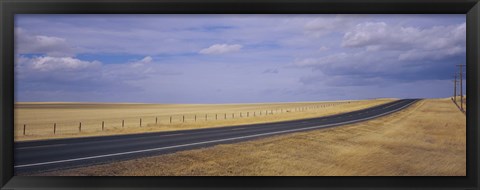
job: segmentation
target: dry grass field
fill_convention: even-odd
[[[225,144],[212,147],[113,163],[45,173],[40,175],[87,176],[201,176],[207,175],[248,176],[275,176],[279,175],[296,176],[444,176],[466,176],[466,118],[456,107],[450,99],[430,99],[421,101],[402,111],[370,121],[333,128],[277,136],[251,141],[233,144]]]
[[[390,102],[395,99],[377,99],[373,100],[333,102],[312,102],[257,104],[88,104],[66,103],[22,103],[16,104],[15,115],[15,141],[79,137],[110,135],[165,131],[227,126],[281,121],[316,117],[358,110]],[[140,128],[140,119],[142,119],[142,125]],[[105,127],[102,131],[102,121]],[[22,133],[25,125],[25,135]],[[54,134],[54,124],[56,129]],[[172,117],[172,123],[169,122]]]

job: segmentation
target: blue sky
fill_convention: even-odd
[[[385,97],[404,98],[435,98],[452,96],[452,78],[456,64],[465,63],[466,49],[465,15],[15,15],[15,55],[15,95],[16,101],[120,102],[171,103],[227,103],[316,101],[350,99],[364,99]]]

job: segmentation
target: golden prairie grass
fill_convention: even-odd
[[[369,121],[333,128],[277,136],[251,141],[233,144],[226,144],[195,150],[183,151],[171,154],[136,159],[80,168],[55,171],[36,175],[89,176],[226,176],[466,176],[466,118],[455,106],[450,99],[432,99],[421,101],[402,111]]]
[[[310,102],[288,103],[254,104],[90,104],[68,103],[25,103],[16,105],[15,114],[15,141],[95,136],[126,134],[149,132],[167,131],[250,124],[272,122],[317,117],[358,110],[390,102],[395,99],[377,99],[373,100],[335,102]],[[56,134],[53,134],[54,123],[56,123]],[[311,107],[307,110],[299,111],[303,107]],[[25,136],[22,132],[25,123]],[[142,127],[140,127],[140,117],[142,121]],[[105,125],[102,131],[102,121]],[[172,123],[169,122],[172,115]],[[80,133],[80,121],[82,126]],[[185,122],[182,120],[185,115]]]

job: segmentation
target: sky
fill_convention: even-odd
[[[15,16],[15,101],[20,102],[117,102],[160,103],[240,103],[318,101],[384,98],[439,98],[453,96],[453,77],[457,64],[464,64],[466,60],[466,27],[464,14],[436,15],[60,15],[21,15]]]

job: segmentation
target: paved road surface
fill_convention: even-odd
[[[246,125],[240,126],[165,132],[99,137],[91,137],[67,139],[24,142],[14,143],[14,149],[15,163],[14,168],[17,175],[24,173],[32,173],[67,168],[78,167],[101,163],[105,163],[122,160],[152,155],[156,155],[175,152],[181,150],[185,150],[211,146],[218,144],[239,142],[269,136],[290,133],[344,125],[363,121],[387,115],[403,109],[418,101],[418,99],[404,99],[362,110],[318,118],[271,123]]]

